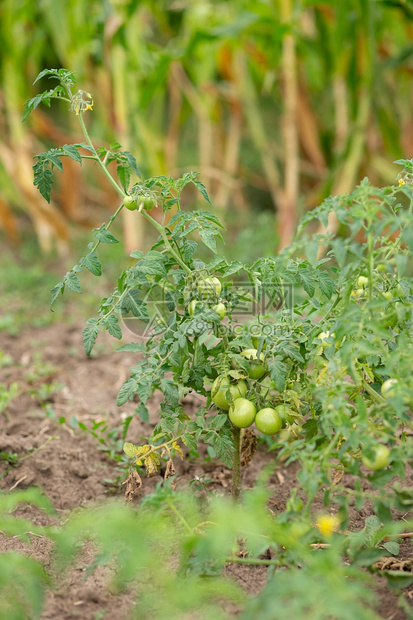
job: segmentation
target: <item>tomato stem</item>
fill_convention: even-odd
[[[231,492],[233,500],[237,502],[239,499],[241,487],[241,430],[239,427],[233,426],[232,430],[233,438],[234,452],[234,456],[232,472],[232,490]]]

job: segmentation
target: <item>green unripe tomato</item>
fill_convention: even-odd
[[[380,470],[384,468],[389,464],[390,452],[386,446],[382,444],[378,444],[374,451],[374,455],[373,459],[369,459],[366,455],[362,455],[362,461],[365,466],[369,469],[375,471]]]
[[[253,345],[257,350],[259,342],[259,338],[257,337],[252,337],[252,343]],[[264,341],[262,348],[262,350],[265,350],[267,347],[267,345]]]
[[[124,197],[123,203],[124,205],[127,209],[132,211],[137,209],[138,207],[138,205],[135,198],[132,196],[128,195]]]
[[[323,348],[326,348],[332,345],[330,344],[332,343],[327,342],[327,339],[335,335],[328,332],[321,332],[317,337],[320,341],[321,339],[321,345],[319,345]]]
[[[189,304],[188,305],[188,313],[192,318],[194,315],[195,309],[197,304],[199,303],[198,300],[191,300]]]
[[[282,422],[282,426],[285,428],[288,421],[289,425],[294,424],[295,418],[291,414],[292,410],[287,406],[283,404],[279,404],[281,405],[278,405],[274,408],[275,410],[281,418]]]
[[[390,378],[383,382],[383,383],[381,387],[381,393],[384,398],[390,398],[394,397],[395,393],[395,385],[399,382],[394,378]]]
[[[221,293],[222,287],[221,283],[219,279],[215,277],[207,277],[198,281],[197,286],[199,294],[204,298],[207,298],[215,295],[219,295]]]
[[[269,408],[264,408],[258,411],[255,420],[255,424],[258,430],[267,435],[273,435],[277,433],[281,430],[282,426],[282,419],[276,410],[268,407]]]
[[[398,284],[396,289],[398,297],[401,298],[402,298],[406,297],[406,293],[407,294],[404,288],[399,284]]]
[[[155,201],[153,197],[151,196],[147,196],[145,198],[144,197],[143,206],[146,211],[150,211],[155,205]]]
[[[227,399],[226,396],[228,389],[233,402],[246,395],[247,389],[247,385],[244,380],[240,380],[235,384],[231,384],[228,376],[220,376],[215,379],[211,388],[211,396],[212,400],[217,407],[226,411],[230,408],[230,404]]]
[[[257,349],[247,349],[243,351],[242,350],[241,355],[250,361],[249,377],[256,380],[261,378],[265,374],[266,370],[265,366],[258,361],[257,354]],[[260,355],[260,360],[263,361],[264,359],[264,355],[262,352]]]
[[[357,280],[357,287],[360,288],[364,288],[368,286],[369,280],[367,277],[363,276],[359,276]]]
[[[226,306],[221,302],[212,307],[212,308],[218,315],[221,321],[226,315]]]
[[[391,291],[384,291],[382,294],[385,299],[389,301],[393,299],[393,293],[392,295]]]
[[[382,273],[387,271],[387,268],[385,263],[379,263],[377,266],[377,271]]]
[[[233,425],[240,428],[246,428],[252,425],[255,419],[256,415],[256,408],[254,404],[250,401],[244,398],[239,398],[234,401],[233,405],[229,408],[229,418]]]
[[[355,297],[361,297],[365,296],[365,292],[364,288],[359,288],[355,290]]]

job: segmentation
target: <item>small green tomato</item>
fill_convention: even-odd
[[[198,281],[197,285],[198,291],[202,298],[206,298],[210,297],[214,295],[218,295],[221,293],[222,287],[221,283],[219,279],[215,277],[207,277]]]
[[[236,384],[231,384],[229,376],[220,376],[215,379],[211,388],[211,396],[212,400],[217,407],[226,411],[230,408],[230,404],[227,399],[226,395],[229,390],[232,400],[235,401],[239,398],[244,397],[247,391],[247,385],[244,380],[239,380]]]
[[[397,379],[393,378],[390,378],[383,382],[382,386],[381,387],[381,393],[384,398],[390,398],[394,397],[395,393],[395,387],[398,383]]]
[[[148,211],[152,210],[155,205],[155,201],[153,197],[151,196],[147,196],[144,198],[143,205],[144,209],[147,211]]]
[[[133,211],[137,209],[138,207],[136,200],[133,196],[128,195],[124,197],[123,203],[125,207],[129,210]]]
[[[382,469],[386,467],[389,463],[390,455],[390,451],[386,446],[382,444],[378,444],[374,450],[374,455],[373,459],[369,459],[366,455],[362,455],[362,461],[365,466],[370,470],[377,471]]]
[[[252,343],[255,348],[258,349],[259,339],[258,337],[252,337]],[[265,343],[264,341],[262,348],[262,350],[265,350],[267,347],[266,341]]]
[[[212,308],[218,315],[221,321],[226,315],[226,305],[221,302],[212,307]]]
[[[188,314],[192,317],[194,316],[196,305],[199,303],[198,300],[191,300],[189,304],[188,305]]]
[[[369,280],[367,277],[363,276],[359,276],[357,280],[357,287],[360,288],[364,288],[368,286]]]
[[[257,411],[255,405],[250,401],[244,398],[237,398],[231,406],[229,410],[229,418],[233,425],[240,428],[246,428],[252,425],[255,419]]]
[[[326,348],[332,345],[328,342],[327,341],[328,338],[332,338],[335,334],[331,334],[328,332],[321,332],[317,337],[320,341],[321,339],[321,345],[319,345],[323,348]]]
[[[277,433],[281,430],[282,426],[282,419],[277,411],[272,408],[268,407],[260,410],[257,412],[255,420],[255,424],[258,430],[267,435],[273,435]]]
[[[247,349],[243,351],[242,350],[241,355],[250,361],[249,377],[256,380],[261,378],[265,374],[266,370],[265,365],[259,362],[257,356],[257,349]],[[264,362],[264,355],[262,352],[260,355],[260,360]]]

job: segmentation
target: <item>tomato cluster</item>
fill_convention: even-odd
[[[139,193],[136,195],[127,195],[124,197],[123,204],[127,209],[132,211],[136,210],[140,207],[147,211],[151,211],[156,204],[155,198],[152,193],[146,192],[148,193]]]
[[[198,304],[202,307],[204,303],[215,302],[219,296],[222,290],[222,285],[219,279],[215,277],[208,276],[197,281],[196,289],[199,299],[192,299],[187,306],[188,313],[190,317],[194,316],[196,308]],[[212,310],[216,312],[220,320],[224,319],[227,313],[226,305],[222,301],[218,301],[218,303],[213,303]]]

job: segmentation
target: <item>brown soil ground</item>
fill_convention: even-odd
[[[29,328],[17,338],[0,332],[0,350],[12,356],[14,363],[0,370],[0,384],[20,383],[19,394],[0,418],[0,452],[15,453],[26,458],[16,468],[0,459],[0,486],[2,490],[22,489],[35,485],[42,488],[63,520],[71,510],[121,493],[115,464],[101,448],[100,444],[93,436],[70,425],[72,416],[89,426],[96,420],[105,420],[110,428],[118,426],[123,414],[132,414],[135,407],[131,402],[119,409],[116,405],[116,396],[136,359],[130,354],[108,353],[113,342],[105,349],[98,347],[99,354],[89,359],[84,354],[79,326],[51,325],[41,329]],[[86,548],[75,568],[63,581],[60,587],[48,592],[42,620],[68,619],[95,620],[104,609],[106,618],[126,619],[134,596],[130,593],[115,595],[107,589],[108,568],[102,567],[85,579],[85,570],[93,559],[93,551]],[[230,482],[230,470],[219,464],[204,463],[186,460],[179,465],[177,487],[184,486],[197,476],[207,475],[212,481],[209,488],[226,492]],[[31,544],[23,543],[18,537],[8,538],[0,534],[0,551],[20,550],[43,562],[46,568],[51,567],[51,549],[49,539],[31,535]],[[257,594],[265,585],[266,566],[229,565],[227,574],[235,580],[251,595]],[[275,512],[283,509],[292,486],[296,485],[297,463],[280,469],[269,481],[274,490],[271,509]],[[376,577],[377,609],[382,618],[389,620],[401,620],[407,617],[397,606],[397,595],[388,589],[385,579]],[[252,487],[261,469],[274,457],[261,447],[243,474],[243,485]],[[138,441],[141,435],[150,435],[157,405],[153,402],[150,424],[144,424],[136,416],[132,421],[128,435],[128,441]],[[16,510],[16,516],[22,516],[41,526],[52,522],[52,518],[32,507],[24,506]],[[351,528],[362,528],[369,511],[365,508],[352,514]],[[413,559],[413,547],[409,541],[404,541],[398,560]],[[61,388],[46,398],[40,392],[42,384],[61,383]],[[150,493],[161,478],[144,479],[142,494]],[[413,586],[404,590],[405,597],[413,603]],[[188,412],[198,404],[188,399]],[[66,422],[58,423],[63,416]]]

